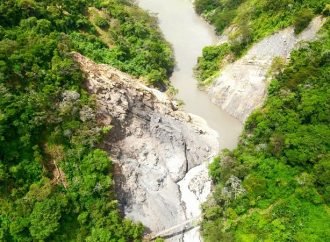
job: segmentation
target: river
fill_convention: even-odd
[[[195,13],[191,0],[138,0],[138,5],[142,8],[157,16],[159,21],[159,26],[165,37],[171,44],[175,53],[176,65],[175,69],[170,79],[171,83],[178,91],[177,98],[184,102],[184,110],[199,116],[205,119],[210,127],[218,132],[220,148],[234,148],[237,144],[238,138],[242,129],[242,124],[237,120],[211,102],[206,93],[198,89],[197,85],[197,81],[194,77],[193,70],[197,62],[197,58],[201,55],[204,46],[215,44],[219,38],[215,34],[212,28]]]

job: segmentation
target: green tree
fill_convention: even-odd
[[[42,240],[47,239],[50,235],[56,231],[59,226],[59,220],[61,217],[61,210],[59,206],[56,202],[55,200],[46,199],[45,201],[36,203],[32,212],[30,216],[30,222],[31,224],[29,229],[31,234],[35,239]]]

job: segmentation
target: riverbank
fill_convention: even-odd
[[[238,119],[243,123],[254,110],[263,104],[272,73],[270,72],[272,66],[276,68],[276,60],[278,68],[282,68],[290,58],[291,52],[295,49],[299,48],[302,44],[315,39],[319,30],[321,29],[326,20],[323,16],[318,16],[313,19],[308,27],[298,35],[295,34],[293,27],[286,28],[254,44],[243,57],[223,68],[219,76],[215,78],[212,85],[208,89],[209,96],[213,103],[233,116]],[[282,62],[282,67],[280,65]]]
[[[174,51],[176,63],[173,74],[170,79],[171,84],[178,90],[177,98],[184,102],[183,110],[187,112],[201,117],[206,120],[207,124],[218,133],[219,146],[216,153],[221,149],[226,148],[235,148],[243,125],[237,120],[213,104],[209,98],[206,92],[199,90],[193,69],[196,65],[198,56],[200,56],[204,46],[217,43],[219,38],[214,34],[213,28],[200,18],[195,12],[191,1],[165,0],[138,0],[139,6],[157,17],[161,31],[162,31],[166,40],[171,44]],[[181,200],[184,205],[184,212],[187,220],[201,216],[201,204],[205,201],[211,190],[211,182],[208,176],[208,160],[204,160],[201,164],[189,170],[178,184],[181,196]],[[191,242],[202,240],[199,231],[199,227],[183,232],[183,237],[179,237],[184,241]],[[168,239],[172,241],[178,241],[178,237]],[[171,213],[168,209],[164,212]]]
[[[171,44],[174,51],[176,63],[173,74],[170,78],[170,82],[178,91],[177,98],[184,102],[184,110],[204,118],[210,127],[217,131],[219,138],[220,148],[235,148],[242,129],[242,124],[237,120],[222,110],[211,102],[207,94],[203,91],[199,90],[194,74],[193,70],[197,63],[197,58],[201,55],[203,47],[213,44],[218,43],[218,38],[215,34],[213,28],[195,13],[192,2],[188,0],[181,1],[175,0],[139,0],[138,5],[156,16],[159,22],[159,26],[166,40]]]

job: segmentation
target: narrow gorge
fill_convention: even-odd
[[[198,89],[193,70],[204,46],[218,43],[225,38],[215,36],[211,27],[200,18],[194,11],[191,1],[166,0],[168,1],[141,0],[137,3],[156,17],[166,39],[172,44],[176,61],[176,66],[170,81],[178,91],[177,98],[185,103],[181,108],[178,101],[172,100],[163,93],[145,86],[130,76],[105,65],[98,65],[80,55],[75,56],[87,78],[87,88],[89,92],[96,95],[100,118],[105,125],[113,125],[103,149],[107,150],[116,163],[115,168],[115,177],[117,193],[122,209],[127,217],[141,222],[154,234],[193,219],[199,218],[201,211],[200,207],[211,191],[211,181],[208,175],[208,164],[221,148],[235,148],[244,120],[255,108],[262,104],[265,96],[267,84],[267,73],[275,57],[289,58],[291,52],[299,42],[313,39],[324,21],[321,17],[316,18],[306,30],[296,38],[291,27],[258,42],[243,58],[225,67],[206,93]],[[184,231],[184,227],[179,232],[171,231],[162,235],[169,241],[202,241],[198,227]]]
[[[128,241],[185,242],[330,241],[330,101],[330,0],[74,0],[1,0],[0,5],[0,241],[54,241],[121,242]]]

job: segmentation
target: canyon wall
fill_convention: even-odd
[[[204,120],[199,117],[181,111],[176,102],[170,99],[163,93],[147,87],[128,75],[106,65],[96,64],[78,53],[73,55],[86,76],[86,86],[89,92],[96,97],[98,118],[105,125],[111,125],[112,127],[103,144],[103,148],[108,151],[115,163],[115,180],[118,198],[126,216],[136,221],[140,221],[153,232],[158,232],[183,222],[188,219],[200,216],[200,204],[205,200],[211,189],[211,182],[207,173],[207,163],[218,152],[219,148],[217,133],[209,128]],[[179,241],[186,237],[185,241],[200,241],[198,230],[194,229],[183,235],[179,234],[172,238],[173,241]]]

